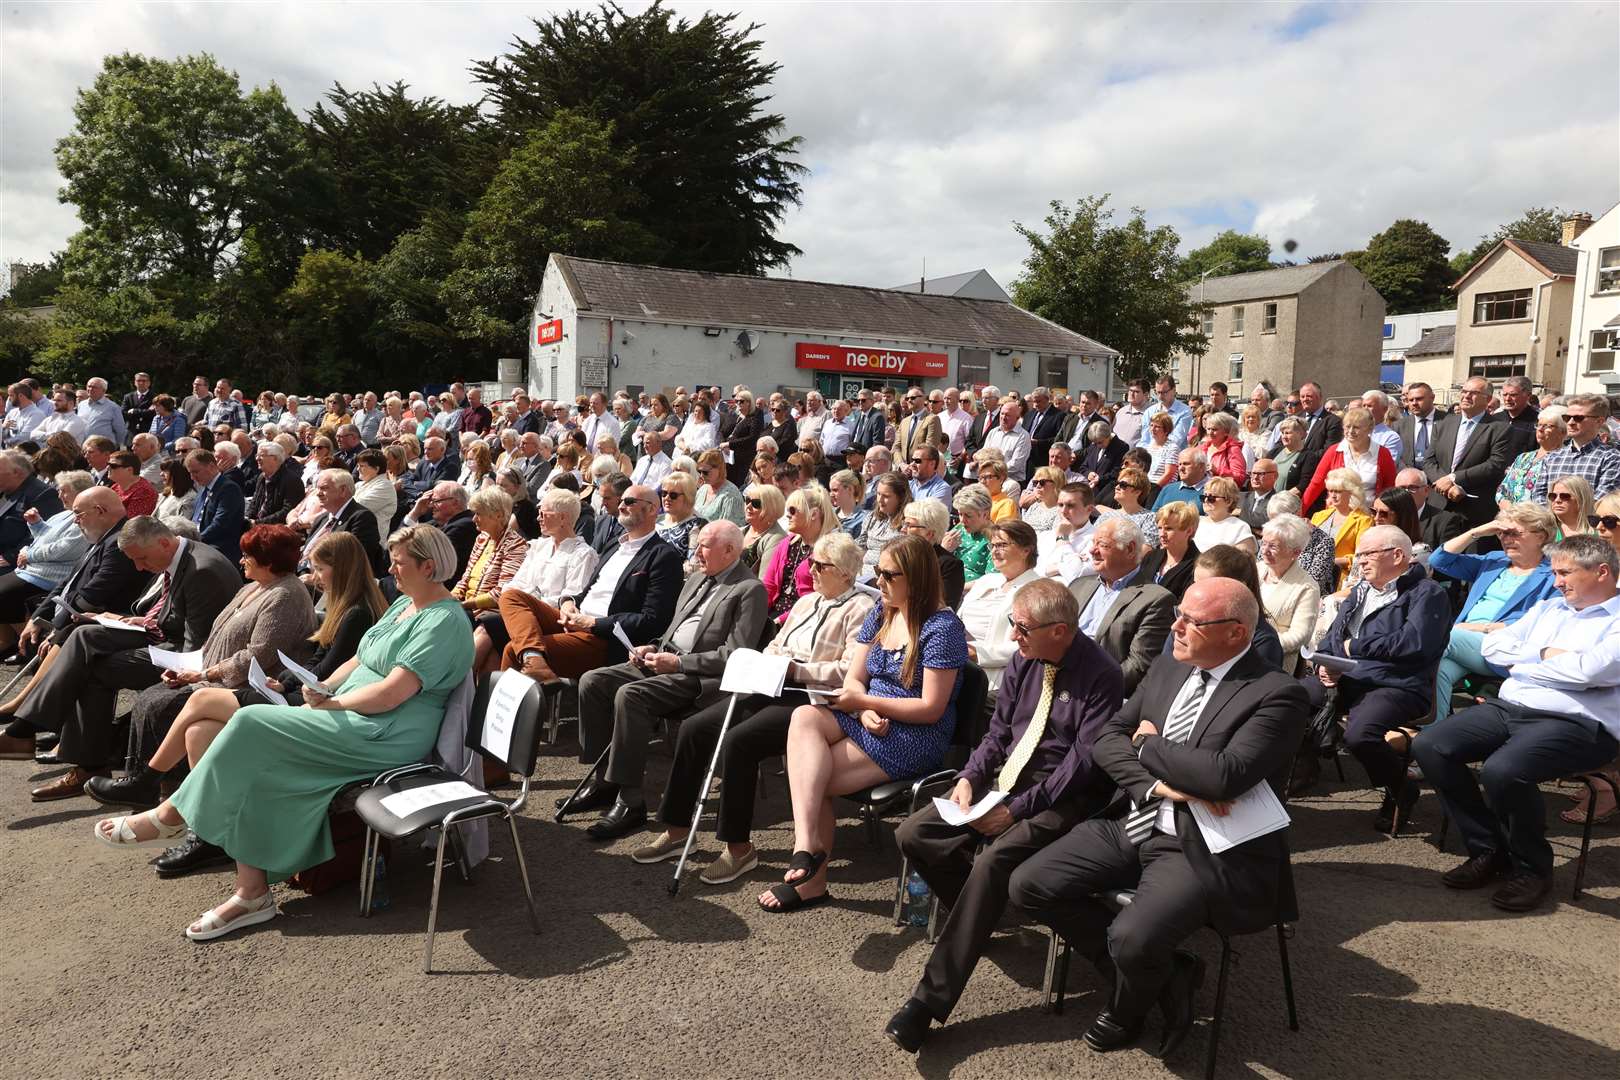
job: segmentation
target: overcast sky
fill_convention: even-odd
[[[1299,244],[1295,257],[1358,247],[1398,216],[1423,218],[1461,249],[1533,204],[1603,211],[1620,199],[1620,88],[1614,71],[1620,7],[1611,2],[1500,4],[844,4],[824,2],[718,5],[760,23],[765,55],[781,63],[774,100],[810,169],[802,202],[781,231],[805,252],[792,266],[794,277],[886,286],[917,278],[983,267],[1009,285],[1026,251],[1011,222],[1040,223],[1050,201],[1108,192],[1122,216],[1133,205],[1178,230],[1188,248],[1229,227]],[[78,227],[73,208],[58,203],[53,144],[70,129],[75,90],[92,83],[104,54],[125,50],[166,57],[208,51],[249,85],[274,82],[304,111],[337,79],[352,87],[403,79],[418,91],[461,103],[476,99],[468,62],[500,53],[513,35],[533,36],[528,18],[565,5],[350,3],[6,3],[0,18],[0,262],[44,259]],[[676,6],[695,18],[703,5]]]

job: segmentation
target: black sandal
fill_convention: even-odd
[[[784,884],[795,885],[811,880],[817,874],[827,858],[827,852],[812,852],[800,850],[792,852],[788,872],[799,870],[805,871],[804,875],[800,878],[789,881],[784,877]]]
[[[783,914],[820,905],[832,899],[830,893],[824,892],[807,898],[800,895],[794,885],[784,882],[773,886],[767,891],[777,902],[778,906],[770,907],[760,902],[761,909],[771,914]]]

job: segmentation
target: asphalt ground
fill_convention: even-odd
[[[757,819],[762,868],[730,886],[703,887],[695,874],[720,849],[709,835],[677,899],[665,892],[672,864],[637,866],[627,855],[647,834],[602,847],[582,833],[594,814],[556,825],[551,804],[583,775],[566,728],[562,746],[544,748],[520,831],[541,910],[542,934],[530,930],[506,831],[495,832],[492,857],[467,884],[447,873],[432,977],[420,972],[431,872],[425,855],[396,856],[389,868],[390,909],[362,921],[353,885],[314,897],[277,885],[282,917],[208,945],[185,941],[181,928],[231,891],[228,868],[163,882],[144,864],[151,851],[119,852],[94,843],[89,830],[105,812],[86,799],[34,805],[28,787],[57,773],[27,762],[0,762],[0,811],[9,858],[0,882],[0,914],[9,930],[0,963],[8,1021],[0,1077],[762,1077],[1200,1077],[1208,1023],[1203,1022],[1168,1064],[1141,1048],[1096,1056],[1077,1038],[1100,1006],[1097,976],[1077,959],[1062,1016],[1041,1009],[1046,938],[1009,917],[951,1019],[914,1058],[881,1036],[886,1020],[908,996],[928,952],[920,932],[889,919],[898,859],[889,823],[874,848],[853,818],[843,821],[831,876],[832,904],[786,916],[763,913],[754,900],[784,869],[792,842],[785,780],[769,775]],[[1329,783],[1291,806],[1301,918],[1290,946],[1302,1030],[1287,1030],[1274,935],[1238,938],[1220,1054],[1221,1077],[1596,1077],[1620,1075],[1620,828],[1597,826],[1582,900],[1569,901],[1580,830],[1555,821],[1557,903],[1529,916],[1498,913],[1481,893],[1451,893],[1437,879],[1459,856],[1435,850],[1439,803],[1425,792],[1410,833],[1390,841],[1369,825],[1378,800],[1349,761],[1350,783]],[[1209,1014],[1217,942],[1206,932],[1192,940],[1211,965],[1199,1009]],[[668,754],[653,753],[648,792],[659,792]]]

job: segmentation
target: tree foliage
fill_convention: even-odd
[[[1346,253],[1346,258],[1362,273],[1385,300],[1389,315],[1433,310],[1455,306],[1455,298],[1449,288],[1454,278],[1446,257],[1450,244],[1426,223],[1411,219],[1401,219],[1371,238],[1365,250]]]
[[[1562,239],[1562,224],[1572,213],[1555,207],[1530,207],[1518,218],[1498,227],[1495,232],[1482,238],[1472,249],[1458,252],[1451,260],[1451,270],[1455,278],[1465,273],[1504,239],[1512,238],[1516,240],[1559,244]]]
[[[1270,242],[1263,236],[1241,233],[1228,229],[1217,235],[1207,244],[1188,253],[1181,263],[1180,275],[1183,280],[1196,281],[1200,275],[1209,272],[1211,276],[1237,274],[1268,269],[1272,267]]]
[[[785,263],[800,250],[773,235],[789,207],[800,202],[803,166],[794,160],[800,139],[780,135],[786,119],[766,110],[769,85],[779,65],[760,61],[756,25],[736,26],[736,16],[707,13],[692,23],[656,3],[635,17],[610,4],[592,12],[568,11],[534,23],[535,40],[514,39],[507,54],[475,65],[472,74],[484,86],[503,136],[515,146],[568,109],[611,125],[613,145],[624,160],[624,181],[642,195],[635,219],[657,243],[648,258],[664,266],[755,274]]]
[[[13,264],[11,268],[11,278],[3,303],[14,308],[25,308],[50,304],[64,281],[65,271],[65,258],[63,252],[55,252],[47,262]]]
[[[1054,200],[1043,233],[1015,222],[1013,227],[1031,245],[1020,276],[1013,284],[1013,299],[1019,306],[1121,351],[1118,371],[1122,378],[1152,377],[1163,370],[1176,352],[1201,353],[1209,346],[1180,276],[1181,262],[1175,254],[1180,239],[1170,226],[1149,227],[1141,210],[1134,208],[1124,225],[1112,225],[1113,211],[1105,209],[1108,195],[1081,197],[1072,209]]]

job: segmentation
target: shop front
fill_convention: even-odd
[[[947,379],[949,375],[949,357],[947,353],[806,342],[797,342],[795,346],[795,368],[814,373],[814,387],[828,398],[841,397],[852,401],[862,388],[877,391],[892,387],[898,396],[909,385],[924,385],[927,380]]]

